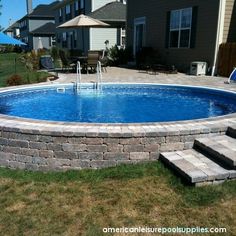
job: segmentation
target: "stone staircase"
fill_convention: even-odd
[[[180,151],[170,152],[165,152],[160,154],[160,158],[166,165],[170,167],[174,170],[190,183],[199,186],[209,184],[215,184],[220,183],[226,180],[236,179],[236,128],[229,127],[227,131],[226,135],[222,135],[204,138],[199,138],[194,141],[194,145],[192,149]]]

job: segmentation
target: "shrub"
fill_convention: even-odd
[[[119,47],[116,45],[112,47],[108,50],[108,52],[109,64],[117,66],[116,65],[128,64],[127,63],[128,61],[133,59],[132,56],[132,49],[130,48],[125,49],[121,48],[117,48]]]
[[[34,71],[39,69],[39,59],[42,55],[46,55],[47,53],[48,52],[44,49],[39,49],[37,52],[33,50],[31,52],[25,53],[21,56],[21,61],[25,66],[28,71]]]
[[[54,61],[59,58],[59,51],[57,47],[52,47],[50,53],[52,57],[54,60]]]
[[[21,76],[17,74],[15,74],[13,75],[7,79],[7,85],[10,86],[14,86],[23,84],[23,81]]]
[[[6,45],[5,48],[5,52],[9,53],[14,51],[14,45]]]
[[[22,53],[22,48],[20,46],[16,45],[15,44],[14,51],[16,53]]]

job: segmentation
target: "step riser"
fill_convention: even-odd
[[[187,182],[193,184],[206,182],[207,181],[207,177],[206,175],[204,176],[197,176],[191,177],[187,175],[189,174],[187,174],[178,166],[168,160],[165,156],[161,154],[160,156],[160,160],[164,163],[171,169],[177,173],[178,173],[178,175],[183,177]]]
[[[185,150],[172,152],[164,152],[160,154],[160,160],[164,162],[164,163],[190,183],[196,185],[194,186],[199,186],[207,184],[217,184],[222,182],[228,180],[236,179],[236,127],[229,127],[227,131],[227,135],[220,135],[208,137],[200,138],[196,139],[192,149]]]
[[[202,153],[208,155],[213,159],[218,161],[233,169],[236,169],[235,163],[231,160],[223,153],[221,153],[214,149],[209,146],[205,145],[205,144],[200,142],[199,140],[195,140],[194,143],[194,147],[192,147],[196,150],[198,150]]]
[[[167,166],[189,183],[190,183],[196,186],[221,183],[224,181],[234,179],[236,178],[236,170],[228,170],[216,163],[212,160],[204,155],[193,149],[189,149],[187,150],[180,151],[161,153],[160,156],[160,160]]]
[[[234,138],[236,138],[236,128],[229,127],[227,130],[226,134],[231,137]]]

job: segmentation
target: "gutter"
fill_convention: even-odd
[[[217,31],[215,47],[214,58],[212,70],[211,76],[214,76],[216,74],[217,70],[216,68],[217,64],[217,60],[219,48],[220,45],[223,41],[224,22],[225,18],[226,2],[226,1],[227,0],[219,0],[219,9],[218,16]]]

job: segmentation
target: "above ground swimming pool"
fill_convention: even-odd
[[[219,90],[198,87],[178,86],[174,86],[147,84],[103,84],[102,90],[93,89],[93,85],[89,84],[83,86],[77,93],[74,89],[72,85],[59,85],[34,87],[1,92],[0,95],[0,113],[7,115],[40,120],[72,122],[107,123],[130,123],[161,122],[187,120],[206,118],[220,116],[230,114],[236,112],[236,93]]]

